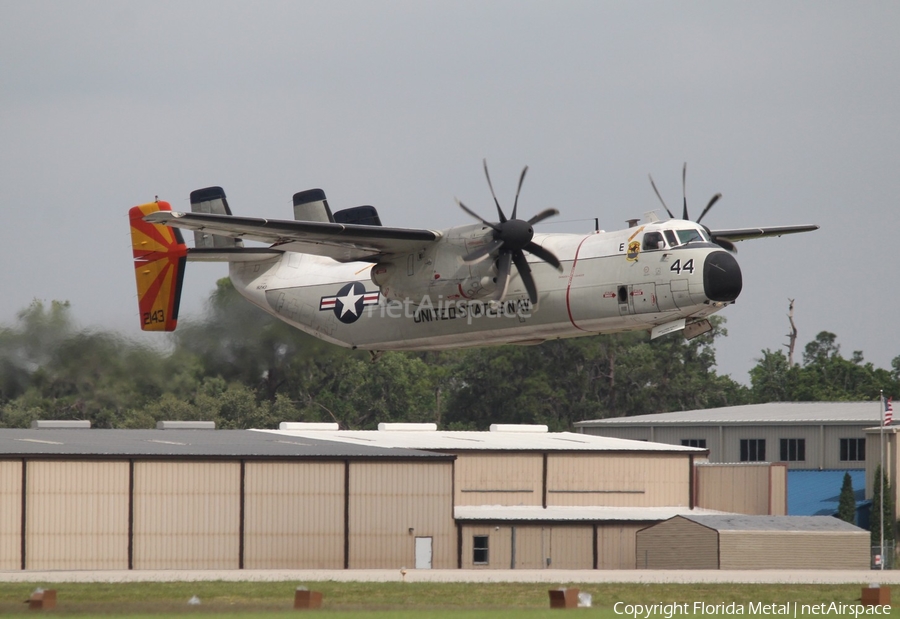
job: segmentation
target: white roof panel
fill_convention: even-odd
[[[516,521],[522,520],[535,521],[601,521],[605,520],[622,521],[657,521],[666,520],[678,515],[687,516],[691,515],[706,516],[727,514],[726,512],[697,508],[692,510],[686,506],[640,507],[618,507],[598,506],[584,507],[562,506],[543,508],[539,506],[507,506],[492,505],[488,506],[458,506],[454,508],[454,516],[455,520]]]
[[[613,426],[620,427],[671,424],[714,425],[740,424],[744,425],[759,424],[807,424],[811,423],[830,424],[863,424],[876,425],[880,423],[882,409],[879,400],[867,402],[779,402],[632,416],[576,422],[575,427],[594,427]]]
[[[500,451],[507,450],[530,451],[612,451],[705,453],[704,449],[567,432],[475,431],[436,431],[398,430],[362,431],[340,430],[335,431],[279,429],[275,430],[257,430],[289,436],[309,438],[385,448],[396,448],[450,451]]]

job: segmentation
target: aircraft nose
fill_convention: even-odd
[[[735,258],[731,253],[724,251],[715,251],[707,256],[704,265],[704,289],[706,297],[712,301],[723,302],[732,302],[738,297],[742,289],[742,276],[740,268]]]

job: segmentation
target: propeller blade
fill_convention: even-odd
[[[490,227],[496,231],[499,231],[500,229],[497,225],[488,221],[467,207],[458,199],[456,199],[457,204],[468,214],[476,219],[480,220],[481,222]]]
[[[533,225],[548,218],[559,214],[558,210],[554,208],[548,208],[536,215],[529,219],[527,222],[529,225]]]
[[[522,250],[516,250],[512,255],[514,262],[524,285],[527,291],[532,304],[536,304],[538,300],[538,294],[535,282],[526,258]]]
[[[524,248],[525,250],[553,266],[558,270],[563,271],[562,266],[559,260],[552,252],[533,242],[529,242]]]
[[[686,161],[683,167],[683,215],[682,219],[689,220],[686,198]]]
[[[649,180],[650,178],[651,185],[658,198],[664,207],[671,219],[675,219],[675,217],[664,201],[653,180],[651,175],[648,174]]]
[[[488,170],[486,159],[483,160],[484,169],[489,187],[490,190],[498,211],[499,217],[500,222],[503,223],[507,221],[507,219],[500,206],[495,194],[491,181]]]
[[[498,262],[497,287],[492,300],[501,301],[505,296],[508,288],[510,277],[512,256],[510,252],[504,252],[500,254]]]
[[[700,216],[695,222],[699,224],[702,219],[717,201],[722,197],[722,193],[716,193],[711,199],[705,208],[702,212]]]
[[[464,263],[469,264],[479,262],[487,257],[502,245],[503,241],[499,239],[494,239],[489,243],[475,250],[462,258]]]
[[[516,219],[517,213],[517,204],[519,196],[528,166],[525,166],[520,176],[520,177],[515,197],[513,210],[512,212],[511,219]]]

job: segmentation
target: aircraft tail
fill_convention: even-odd
[[[187,249],[179,229],[143,221],[143,217],[156,211],[171,211],[170,203],[158,201],[131,208],[129,212],[135,272],[142,331],[174,331],[176,327],[187,254]]]

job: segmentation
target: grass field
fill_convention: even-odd
[[[226,616],[232,619],[260,619],[296,614],[292,607],[295,588],[300,584],[323,594],[323,608],[319,611],[303,611],[303,616],[342,619],[396,617],[400,618],[533,619],[558,616],[559,611],[549,609],[548,589],[564,586],[576,587],[593,595],[593,608],[573,610],[579,616],[630,619],[632,614],[621,614],[625,604],[684,603],[728,604],[735,601],[749,615],[750,603],[859,604],[860,585],[638,584],[594,584],[560,583],[556,585],[521,583],[354,583],[334,582],[308,583],[193,582],[177,583],[62,584],[46,586],[57,590],[58,607],[48,614],[70,616],[116,618]],[[40,583],[0,584],[0,615],[31,614],[23,602]],[[854,617],[853,610],[830,612],[831,617]],[[697,616],[707,617],[730,616],[724,610]],[[202,601],[199,606],[189,606],[187,602],[194,595]],[[655,612],[646,619],[666,618],[663,612]],[[615,602],[622,602],[618,613],[614,611]],[[674,617],[695,616],[681,612]],[[891,615],[900,617],[893,609]]]

